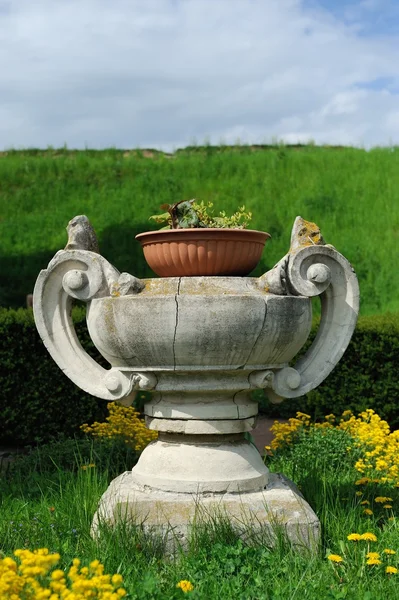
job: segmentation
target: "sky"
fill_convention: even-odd
[[[365,147],[399,145],[399,0],[0,0],[0,149],[36,147],[103,148],[154,148],[169,151],[195,143],[229,144],[240,143],[259,144],[276,142],[348,145]]]

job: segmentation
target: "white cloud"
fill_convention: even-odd
[[[364,90],[352,90],[354,91],[342,92],[335,95],[330,102],[327,103],[320,112],[321,117],[326,117],[338,115],[351,115],[358,113],[361,108],[361,101],[367,99],[367,92]]]
[[[359,29],[320,9],[297,0],[103,0],[0,0],[0,147],[52,146],[91,147],[160,147],[167,149],[188,144],[195,138],[201,143],[207,135],[214,142],[265,142],[274,136],[289,142],[313,139],[317,142],[372,145],[399,142],[398,97],[391,88],[377,89],[357,86],[383,78],[399,79],[399,43],[393,36],[359,35]],[[359,8],[359,14],[375,9],[372,1]]]

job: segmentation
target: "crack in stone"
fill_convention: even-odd
[[[172,349],[173,353],[173,369],[175,372],[176,368],[176,363],[175,346],[177,330],[179,318],[178,296],[180,291],[181,277],[180,277],[178,281],[177,292],[175,295],[176,311],[176,319],[174,333]]]
[[[236,392],[235,392],[232,399],[233,403],[236,405],[237,409],[237,420],[241,420],[240,417],[239,409],[239,405],[237,405],[236,400],[235,401],[236,396],[242,392],[244,390],[240,390]]]
[[[245,417],[233,418],[229,417],[215,418],[195,418],[189,419],[191,418],[177,417],[157,417],[151,416],[152,419],[169,421],[171,420],[175,421],[194,422],[213,422],[217,423],[221,421],[227,421],[231,422],[242,421],[246,421],[254,418],[258,416],[258,411],[252,415]],[[231,435],[229,434],[214,434],[217,435]],[[208,434],[200,434],[203,435],[210,435]],[[236,406],[238,410],[238,405],[236,405]]]
[[[264,302],[264,306],[265,310],[263,320],[263,322],[259,332],[253,345],[248,355],[248,357],[244,365],[244,367],[247,365],[251,357],[253,351],[264,329],[265,324],[267,315],[267,303],[265,299]]]

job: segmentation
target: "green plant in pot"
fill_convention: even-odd
[[[245,206],[239,208],[233,215],[229,216],[222,212],[214,216],[212,203],[198,202],[194,200],[181,201],[171,205],[165,204],[161,205],[162,214],[154,215],[149,219],[165,225],[161,230],[142,233],[136,236],[143,248],[145,259],[153,271],[161,277],[196,276],[247,276],[258,264],[265,244],[270,234],[246,228],[252,216],[250,212],[245,212]]]

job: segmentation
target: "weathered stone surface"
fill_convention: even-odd
[[[156,296],[152,294],[147,296],[142,292],[138,294],[118,297],[109,297],[92,301],[87,322],[90,335],[96,346],[104,357],[115,367],[139,368],[138,366],[153,370],[174,369],[174,356],[173,341],[175,334],[177,316],[175,294],[163,295]]]
[[[86,215],[78,215],[69,221],[67,228],[68,238],[68,242],[64,250],[85,250],[97,253],[99,253],[98,241],[94,230]]]
[[[320,534],[320,525],[317,517],[294,484],[283,476],[276,474],[270,474],[269,483],[262,491],[242,494],[227,493],[223,494],[191,494],[163,492],[141,486],[136,482],[133,472],[125,472],[113,481],[101,499],[99,507],[92,524],[92,534],[95,536],[100,534],[100,523],[110,526],[122,521],[142,526],[148,532],[161,533],[166,536],[168,549],[171,553],[179,547],[186,548],[193,524],[199,525],[214,517],[228,518],[243,538],[273,546],[278,535],[285,534],[293,546],[300,550],[308,549],[316,552]]]
[[[147,446],[133,470],[133,474],[136,482],[154,489],[182,493],[237,492],[257,491],[263,489],[267,483],[269,472],[256,448],[243,438],[242,434],[234,435],[201,435],[197,431],[195,435],[161,434],[159,439]]]
[[[285,398],[298,397],[317,387],[328,375],[338,362],[347,348],[356,324],[359,308],[359,289],[356,276],[349,262],[330,245],[310,245],[301,248],[292,255],[288,263],[287,274],[292,292],[310,297],[321,296],[321,321],[317,335],[313,343],[304,356],[300,358],[294,366],[300,377],[300,384],[292,387],[285,376],[293,377],[288,371],[276,372],[272,384],[272,392]]]
[[[144,280],[145,288],[133,296],[100,298],[92,300],[88,320],[89,331],[96,346],[104,356],[114,367],[131,368],[146,368],[162,372],[169,370],[182,371],[222,370],[227,371],[260,369],[269,364],[276,368],[292,359],[305,342],[309,334],[311,318],[311,306],[308,298],[293,296],[286,298],[263,293],[252,278],[232,278],[230,291],[224,277],[218,286],[215,277],[191,278],[165,280],[164,288],[159,283],[156,294],[153,285]]]
[[[234,396],[228,388],[225,393],[193,393],[185,395],[181,392],[174,394],[170,392],[162,394],[155,393],[152,401],[145,405],[145,414],[151,417],[171,419],[191,419],[195,420],[224,419],[244,419],[256,416],[258,411],[258,404],[250,399],[249,393],[245,392]],[[195,382],[195,376],[192,376],[192,383]]]
[[[218,434],[232,434],[246,432],[250,432],[255,426],[256,416],[243,419],[226,420],[216,419],[200,420],[188,419],[186,420],[174,418],[169,419],[146,417],[146,424],[149,429],[155,430],[161,432],[169,432],[183,434],[198,434],[202,435],[207,434],[211,435]]]

